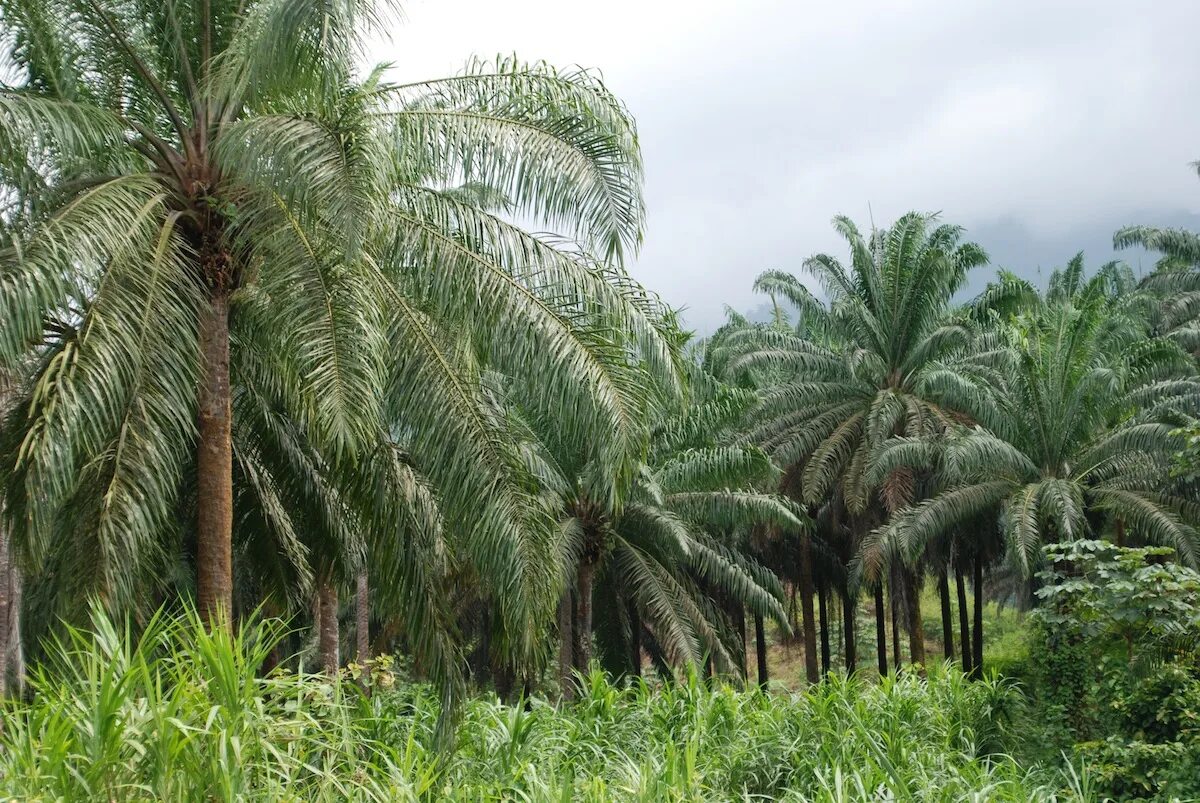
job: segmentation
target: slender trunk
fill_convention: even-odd
[[[260,675],[264,677],[269,675],[278,667],[282,660],[282,650],[281,641],[277,640],[265,657],[259,671]],[[264,619],[279,619],[279,609],[273,599],[268,595],[261,604],[261,611]]]
[[[735,610],[735,625],[740,638],[741,651],[740,664],[742,679],[745,680],[748,678],[748,652],[746,648],[746,640],[747,634],[746,630],[745,609],[739,603]]]
[[[847,674],[853,674],[856,669],[857,660],[856,627],[857,600],[848,591],[842,595],[843,609],[843,620],[845,666]]]
[[[1125,547],[1126,539],[1125,524],[1122,518],[1118,517],[1115,522],[1115,545],[1119,547]]]
[[[883,583],[881,579],[873,590],[874,598],[875,625],[876,637],[877,665],[880,676],[885,677],[888,673],[886,619]]]
[[[950,582],[945,571],[940,571],[938,575],[937,585],[938,589],[938,598],[942,604],[942,654],[947,661],[954,661],[954,613],[950,609]]]
[[[983,558],[977,550],[974,559],[974,630],[972,643],[973,651],[973,677],[979,678],[983,677]]]
[[[358,572],[356,587],[356,661],[361,665],[366,665],[370,658],[369,623],[370,618],[369,597],[369,578],[365,568]]]
[[[573,627],[574,621],[574,607],[572,599],[572,591],[568,588],[563,593],[558,604],[558,623],[559,639],[558,668],[560,692],[563,699],[569,700],[574,698],[575,686],[573,675],[574,659],[573,661],[574,645]]]
[[[827,594],[823,583],[818,588],[817,594],[818,604],[818,612],[821,658],[821,669],[822,675],[827,675],[830,670],[830,642],[827,603]]]
[[[577,576],[576,617],[574,631],[574,652],[575,668],[583,673],[588,673],[591,657],[592,635],[592,596],[595,565],[585,561],[580,564]]]
[[[767,647],[765,635],[764,621],[761,615],[755,614],[754,619],[755,637],[757,664],[757,678],[759,686],[765,689],[768,685],[769,679],[767,656]]]
[[[907,626],[909,634],[910,662],[920,668],[919,672],[924,675],[926,659],[925,655],[924,630],[920,607],[920,599],[923,574],[919,569],[915,570],[904,569],[906,592],[905,598],[908,618]]]
[[[803,621],[803,631],[806,678],[811,685],[817,683],[820,678],[818,666],[816,627],[813,605],[813,583],[811,553],[811,542],[808,535],[801,535],[800,561],[800,586],[798,590]]]
[[[642,625],[639,613],[634,603],[630,602],[628,606],[628,613],[630,625],[630,649],[631,671],[633,676],[640,677],[642,665]]]
[[[233,513],[232,479],[231,404],[229,369],[229,292],[223,288],[212,291],[210,307],[201,321],[200,344],[203,371],[199,390],[197,469],[198,514],[197,523],[197,596],[199,611],[209,626],[231,627],[233,599],[231,545]]]
[[[10,551],[9,581],[9,608],[8,627],[9,639],[7,652],[2,661],[10,671],[14,685],[15,697],[24,698],[25,682],[26,676],[22,632],[23,590],[23,577],[20,566],[12,560]]]
[[[328,577],[321,581],[318,589],[320,614],[319,619],[319,648],[322,671],[331,676],[336,675],[340,666],[339,649],[338,595],[336,587]]]
[[[11,598],[10,590],[11,560],[9,538],[3,524],[3,510],[0,508],[0,699],[7,695],[8,663],[7,659],[10,636],[10,617],[9,613]]]
[[[893,665],[898,673],[902,663],[900,640],[901,632],[899,617],[899,602],[897,595],[896,573],[893,571],[889,586],[889,603],[891,619],[893,658]]]
[[[960,566],[955,566],[955,572],[956,590],[959,621],[961,653],[961,663],[963,672],[970,674],[973,666],[973,651],[969,619],[968,604],[965,587],[964,577]]]

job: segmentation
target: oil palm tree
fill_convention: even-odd
[[[326,6],[299,0],[48,0],[6,0],[1,8],[19,81],[0,93],[0,158],[23,222],[5,229],[0,258],[0,368],[37,363],[22,409],[24,422],[4,467],[25,550],[36,558],[66,528],[99,546],[92,587],[114,606],[137,596],[136,570],[174,528],[183,485],[193,488],[196,588],[200,610],[212,621],[229,621],[233,606],[234,389],[240,350],[260,350],[287,416],[322,453],[352,464],[377,447],[379,430],[394,430],[436,487],[447,519],[462,528],[464,548],[488,583],[505,592],[503,610],[513,629],[531,633],[553,581],[540,558],[553,524],[528,497],[506,449],[479,411],[479,375],[467,350],[506,370],[532,372],[554,390],[540,399],[574,435],[620,440],[630,419],[610,376],[617,360],[611,332],[619,331],[657,367],[667,365],[666,351],[619,263],[640,241],[643,212],[636,132],[627,112],[593,74],[507,60],[471,63],[461,75],[438,81],[398,84],[353,71],[363,41],[388,12],[368,0]],[[534,237],[507,221],[514,216],[547,224],[604,258],[597,264],[563,241]]]
[[[1112,283],[1108,268],[1084,282],[1081,262],[1075,261],[1052,277],[1051,290],[1001,326],[1007,341],[1008,366],[994,406],[972,426],[955,426],[943,438],[909,437],[887,444],[867,474],[870,481],[880,481],[891,471],[931,466],[938,493],[902,512],[873,534],[867,560],[883,561],[885,553],[916,554],[931,540],[982,517],[1000,524],[1010,551],[1027,576],[1035,570],[1043,543],[1104,535],[1172,546],[1183,561],[1194,565],[1200,555],[1195,526],[1200,518],[1193,492],[1170,474],[1170,456],[1176,445],[1170,433],[1180,418],[1195,414],[1200,386],[1187,355],[1168,339],[1149,337],[1133,316],[1121,320],[1128,300],[1120,294],[1100,292]]]
[[[904,507],[915,498],[917,475],[903,467],[870,484],[866,478],[875,454],[892,438],[938,434],[952,423],[977,414],[989,401],[981,386],[991,369],[973,354],[970,327],[950,318],[951,301],[969,270],[987,262],[979,246],[962,240],[962,228],[936,223],[936,217],[911,212],[889,227],[863,235],[849,219],[839,216],[833,224],[847,242],[851,256],[849,268],[831,255],[817,254],[803,263],[829,296],[828,305],[822,303],[795,277],[775,270],[759,276],[755,287],[793,305],[798,321],[790,331],[777,327],[752,327],[730,339],[730,349],[742,352],[730,360],[731,369],[760,373],[765,387],[756,422],[748,435],[796,478],[796,493],[804,504],[818,508],[836,495],[843,499],[848,519],[862,531],[871,520]],[[924,652],[915,589],[908,588],[908,614],[912,659],[921,664]],[[881,600],[877,595],[877,628],[882,624]],[[911,587],[920,575],[906,572]]]

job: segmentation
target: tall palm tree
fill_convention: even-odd
[[[989,373],[985,364],[972,358],[970,328],[949,318],[951,300],[969,270],[987,262],[979,246],[962,240],[962,228],[936,223],[936,217],[909,212],[890,227],[863,235],[849,219],[838,217],[833,226],[846,239],[851,258],[848,268],[833,256],[817,254],[803,263],[829,296],[829,305],[822,304],[796,277],[780,272],[764,273],[755,287],[792,303],[799,318],[792,332],[773,327],[753,327],[740,336],[743,353],[731,361],[732,368],[763,373],[768,383],[750,439],[763,446],[778,464],[795,472],[801,501],[815,507],[840,494],[859,541],[869,522],[909,504],[917,491],[917,475],[903,467],[870,484],[866,477],[875,454],[892,438],[936,434],[988,403],[980,384]],[[923,663],[923,641],[916,590],[919,574],[905,569],[912,661]],[[877,627],[882,627],[882,606],[877,596]]]
[[[553,581],[541,560],[553,523],[531,502],[508,453],[479,411],[478,372],[461,343],[506,371],[534,373],[551,388],[542,406],[562,415],[565,430],[586,437],[626,433],[628,417],[612,387],[612,330],[628,334],[656,366],[670,361],[633,288],[616,267],[640,239],[643,213],[636,131],[624,108],[592,73],[510,61],[474,62],[453,79],[405,84],[386,83],[378,70],[358,79],[353,66],[366,36],[388,12],[368,0],[327,6],[299,0],[6,0],[1,8],[20,82],[0,93],[0,153],[5,181],[17,185],[27,224],[6,229],[0,253],[0,367],[14,367],[34,353],[39,363],[23,411],[26,424],[4,468],[29,553],[36,556],[66,530],[99,546],[93,586],[113,605],[137,595],[134,570],[177,523],[181,486],[195,487],[195,587],[200,608],[211,621],[229,621],[233,607],[234,393],[241,350],[277,364],[284,413],[320,451],[352,464],[376,445],[380,428],[394,428],[440,494],[447,517],[464,530],[463,546],[489,584],[507,592],[503,609],[513,629],[532,633]],[[595,264],[570,245],[532,236],[508,221],[514,215],[559,229],[605,260]]]
[[[1088,281],[1083,279],[1082,261],[1076,260],[1052,277],[1050,291],[1003,324],[1008,364],[993,407],[972,426],[956,426],[942,438],[911,437],[894,441],[884,448],[867,476],[876,481],[896,470],[932,467],[937,494],[901,513],[871,536],[874,558],[882,561],[884,551],[915,554],[930,540],[984,516],[1000,524],[1012,554],[1027,576],[1036,568],[1042,543],[1105,535],[1173,546],[1182,560],[1194,565],[1200,556],[1196,527],[1200,514],[1192,490],[1170,474],[1170,458],[1176,444],[1170,433],[1182,416],[1194,415],[1200,400],[1200,383],[1189,358],[1171,340],[1147,337],[1145,323],[1139,327],[1126,296],[1112,290],[1114,275],[1124,272],[1108,265]],[[983,295],[988,304],[998,296],[994,287]]]

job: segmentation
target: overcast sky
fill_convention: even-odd
[[[1033,277],[1085,249],[1092,267],[1112,258],[1111,233],[1128,222],[1200,227],[1200,182],[1189,163],[1200,158],[1200,0],[1054,2],[1050,0],[870,0],[675,2],[660,0],[409,0],[389,43],[373,48],[377,60],[395,62],[397,79],[452,75],[472,55],[516,54],[524,59],[598,68],[637,118],[646,168],[647,238],[632,273],[674,306],[685,306],[688,324],[706,332],[721,322],[725,304],[747,311],[762,303],[749,289],[754,276],[768,267],[794,271],[810,253],[840,249],[828,221],[838,213],[884,225],[906,210],[941,211],[945,220],[966,226],[998,264]],[[1153,258],[1130,253],[1129,262],[1149,267]]]

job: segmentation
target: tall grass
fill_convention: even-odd
[[[207,632],[195,616],[154,619],[136,639],[97,611],[90,632],[72,632],[33,675],[31,701],[7,706],[0,738],[0,793],[21,800],[560,800],[564,801],[855,800],[1022,800],[1086,797],[1087,777],[1026,770],[1003,754],[1015,693],[999,682],[970,683],[954,672],[935,670],[927,681],[909,676],[871,683],[835,678],[801,695],[769,695],[691,678],[679,685],[615,687],[599,673],[588,678],[582,699],[565,707],[537,698],[524,705],[507,705],[490,696],[468,700],[457,724],[457,750],[446,754],[435,748],[439,709],[434,692],[411,684],[364,695],[356,685],[305,674],[256,675],[281,630],[273,622],[244,627],[236,636]]]

